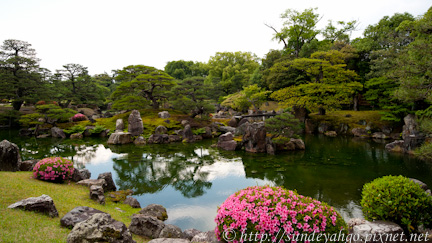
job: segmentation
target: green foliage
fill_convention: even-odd
[[[430,143],[426,143],[422,144],[419,148],[417,148],[413,151],[414,155],[415,155],[419,158],[425,160],[432,161],[432,143],[428,142]],[[429,128],[432,129],[432,127]]]
[[[51,124],[66,122],[74,115],[76,114],[76,111],[67,108],[63,109],[60,106],[52,104],[48,104],[44,105],[40,105],[36,106],[36,113],[27,114],[22,116],[19,121],[23,126],[38,125],[44,124],[45,122]]]
[[[283,137],[290,138],[298,135],[301,131],[301,124],[299,120],[295,118],[292,114],[288,113],[283,113],[267,119],[266,118],[265,125],[266,131],[271,134],[273,138],[278,137]]]
[[[212,86],[212,93],[220,89],[223,93],[223,95],[234,93],[241,90],[243,86],[248,85],[252,75],[259,66],[258,59],[255,54],[247,52],[217,52],[216,55],[211,57],[207,64],[209,70],[209,74],[206,79],[206,83]],[[212,94],[212,98],[218,99]]]
[[[63,131],[67,134],[82,133],[86,130],[85,126],[81,125],[75,125],[73,126],[68,129],[64,129]]]
[[[19,111],[13,110],[7,110],[0,113],[0,123],[1,125],[5,125],[12,126],[17,124],[20,118],[20,115]]]
[[[117,70],[117,75],[116,79],[120,82],[116,89],[110,97],[114,101],[113,108],[119,110],[129,110],[143,108],[150,106],[154,109],[158,109],[161,103],[168,99],[167,92],[176,84],[173,78],[164,72],[155,68],[141,65],[137,65],[133,66],[128,66],[121,70]]]
[[[187,78],[196,77],[204,77],[208,75],[208,69],[206,65],[202,63],[198,62],[180,60],[178,61],[172,61],[168,62],[164,69],[167,74],[175,78],[176,79],[182,80]]]
[[[93,134],[98,134],[106,130],[106,128],[102,125],[97,124],[94,128],[89,131]]]
[[[368,220],[384,220],[394,222],[402,226],[406,232],[418,231],[418,226],[423,225],[427,227],[432,226],[432,197],[430,197],[415,183],[408,178],[401,176],[384,176],[364,185],[362,193],[362,197],[361,204],[364,216]]]
[[[265,89],[261,88],[256,84],[245,87],[242,91],[224,97],[224,101],[220,105],[231,107],[239,111],[247,111],[252,105],[255,110],[259,110],[259,107],[267,100],[267,96],[272,92],[270,91],[265,91]]]
[[[194,135],[198,135],[205,134],[206,133],[205,128],[200,128],[196,129],[192,130],[192,131]]]

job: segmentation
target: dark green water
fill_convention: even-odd
[[[419,179],[432,186],[432,163],[423,162],[406,155],[387,153],[384,149],[384,143],[379,143],[369,140],[361,140],[350,137],[331,138],[323,136],[308,136],[304,138],[306,145],[306,151],[285,152],[273,156],[265,154],[254,154],[238,151],[234,152],[222,151],[210,147],[215,141],[208,140],[192,144],[177,143],[166,145],[156,145],[136,146],[132,144],[119,146],[107,145],[106,139],[94,138],[87,138],[83,140],[71,140],[23,138],[18,136],[15,130],[0,130],[0,140],[7,139],[20,146],[22,159],[42,158],[54,155],[68,157],[75,162],[76,167],[89,169],[92,173],[92,178],[97,178],[99,173],[111,171],[118,189],[132,189],[142,207],[152,203],[161,204],[167,208],[169,217],[167,223],[177,225],[183,229],[195,228],[203,231],[213,229],[215,225],[213,221],[218,206],[231,194],[240,189],[250,186],[269,184],[274,185],[281,185],[288,189],[295,189],[300,193],[328,203],[336,208],[347,219],[354,217],[362,217],[359,205],[362,186],[373,179],[386,175],[401,175]]]

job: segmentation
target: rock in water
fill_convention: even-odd
[[[109,144],[125,144],[132,143],[132,137],[131,133],[127,132],[129,133],[120,132],[116,132],[111,134],[107,142]]]
[[[142,134],[143,132],[143,123],[140,114],[141,113],[137,110],[133,110],[129,116],[128,121],[128,132],[131,133],[131,136],[138,136]]]
[[[59,217],[58,212],[54,204],[53,200],[50,196],[43,194],[42,196],[38,197],[31,197],[20,201],[8,206],[8,208],[13,209],[17,208],[19,209],[23,209],[29,211],[33,211],[40,212],[46,214],[47,214],[51,217]]]
[[[0,171],[10,171],[14,172],[19,170],[19,164],[21,161],[20,155],[19,153],[19,149],[17,145],[8,141],[9,140],[3,140],[0,144]]]
[[[165,224],[160,220],[152,216],[148,216],[141,214],[134,214],[132,218],[131,223],[129,227],[129,230],[133,233],[142,236],[153,238],[158,238],[160,234],[160,233],[165,226]]]
[[[132,238],[132,236],[130,232],[124,223],[112,219],[110,215],[105,213],[96,213],[86,220],[76,224],[72,230],[69,234],[67,238],[67,243],[76,243],[99,242],[120,242],[124,243],[135,242]]]
[[[217,144],[217,147],[222,149],[230,151],[234,151],[235,150],[237,146],[237,142],[233,139],[233,136],[231,132],[229,132],[219,136]]]
[[[160,220],[164,221],[164,220],[168,219],[167,210],[162,205],[156,204],[151,204],[139,211],[139,214],[143,214],[143,215],[155,217]]]

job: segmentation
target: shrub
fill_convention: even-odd
[[[310,236],[314,234],[329,234],[342,233],[346,235],[348,234],[346,223],[338,213],[331,207],[324,203],[311,198],[300,195],[293,191],[287,190],[281,187],[257,186],[241,190],[230,196],[218,209],[217,215],[215,220],[217,225],[215,231],[219,240],[223,239],[235,242],[242,242],[246,240],[243,233],[258,235],[258,239],[274,242],[295,240],[292,237],[303,237]],[[284,230],[284,235],[279,231]]]
[[[74,122],[87,120],[87,117],[84,115],[80,113],[76,114],[71,118],[72,119],[70,120]]]
[[[85,126],[81,125],[76,125],[74,126],[73,126],[68,129],[66,129],[62,130],[67,134],[82,133],[86,130]]]
[[[60,157],[49,157],[41,160],[34,166],[33,171],[34,178],[48,181],[61,182],[65,180],[69,180],[71,178],[74,171],[73,162],[67,159]]]
[[[97,124],[94,128],[90,130],[91,134],[98,134],[106,130],[106,128],[104,126]]]
[[[362,193],[362,197],[361,204],[364,216],[368,220],[384,220],[393,222],[399,224],[407,232],[416,231],[418,226],[423,225],[428,227],[432,226],[432,197],[428,196],[419,185],[407,178],[402,176],[384,176],[364,185]]]
[[[44,105],[47,103],[45,101],[41,100],[35,103],[37,104],[34,105]]]

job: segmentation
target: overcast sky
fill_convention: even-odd
[[[319,26],[324,27],[330,19],[336,21],[359,20],[359,30],[353,33],[353,37],[359,37],[368,25],[377,23],[383,16],[406,12],[410,13],[416,17],[425,13],[432,4],[431,0],[294,0],[220,0],[216,1],[198,0],[89,0],[0,0],[0,42],[11,38],[29,42],[37,53],[37,57],[41,59],[41,66],[54,71],[69,63],[77,63],[88,67],[90,74],[98,74],[131,65],[141,64],[163,69],[167,62],[175,60],[188,60],[206,62],[217,52],[230,52],[241,51],[254,53],[261,58],[271,49],[281,49],[283,44],[272,41],[273,31],[263,24],[270,24],[279,29],[283,25],[279,15],[288,8],[301,11],[305,9],[318,7],[317,12],[323,17]]]

